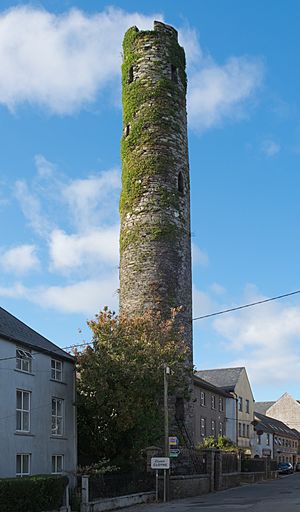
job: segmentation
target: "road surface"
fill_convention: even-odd
[[[128,512],[228,512],[243,511],[250,512],[300,512],[300,472],[289,475],[282,475],[277,480],[273,480],[256,484],[243,485],[243,486],[197,497],[174,501],[167,503],[141,505],[128,508]]]

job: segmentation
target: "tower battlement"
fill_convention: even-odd
[[[151,310],[160,312],[163,318],[168,318],[172,308],[181,308],[178,317],[179,326],[183,329],[185,341],[191,350],[192,344],[191,247],[190,230],[190,186],[187,136],[185,55],[183,48],[179,45],[177,32],[174,28],[156,20],[152,31],[139,31],[137,27],[130,28],[125,35],[123,45],[122,86],[123,110],[123,133],[121,143],[122,173],[122,189],[120,203],[121,229],[120,238],[120,312],[133,316]]]

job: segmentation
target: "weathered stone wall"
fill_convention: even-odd
[[[170,308],[183,307],[178,316],[178,324],[184,328],[183,336],[188,346],[192,351],[192,296],[191,273],[190,208],[190,189],[187,136],[185,55],[178,43],[176,30],[160,22],[154,22],[154,31],[139,31],[135,26],[128,30],[123,42],[124,58],[122,69],[123,103],[123,134],[121,144],[122,168],[122,190],[120,204],[121,225],[120,244],[120,310],[131,316],[141,314],[147,310],[159,311],[164,319],[170,316]]]

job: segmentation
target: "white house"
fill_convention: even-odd
[[[23,323],[5,310],[0,307],[0,473],[0,477],[10,477],[39,474],[55,474],[66,473],[71,475],[75,470],[77,462],[76,412],[75,407],[75,372],[74,359],[67,353]]]

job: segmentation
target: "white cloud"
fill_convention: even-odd
[[[154,17],[135,13],[130,13],[114,8],[109,8],[95,15],[88,15],[75,8],[64,14],[52,14],[43,9],[22,5],[3,12],[0,18],[0,59],[1,63],[0,86],[0,102],[13,110],[22,103],[38,104],[57,114],[68,114],[78,109],[83,105],[95,100],[98,92],[119,76],[121,60],[121,44],[124,33],[131,25],[137,25],[140,29],[151,28]]]
[[[92,175],[85,179],[79,179],[73,180],[62,189],[62,196],[69,206],[73,221],[75,225],[79,230],[84,231],[90,230],[98,226],[104,222],[110,222],[116,217],[117,207],[121,186],[120,172],[116,169],[112,169],[104,172]]]
[[[279,153],[281,149],[280,145],[274,141],[270,139],[266,139],[262,144],[261,151],[268,157],[272,157]]]
[[[196,244],[192,242],[192,261],[194,265],[198,265],[206,267],[209,263],[209,259],[207,253],[203,250],[199,248]]]
[[[299,383],[300,379],[300,351],[298,345],[300,334],[300,307],[293,306],[278,302],[272,302],[220,317],[213,322],[214,330],[227,341],[223,344],[229,352],[233,352],[237,356],[228,365],[246,365],[253,383],[267,384],[273,380],[288,384],[291,374]],[[246,302],[255,301],[265,299],[252,288],[252,296],[250,286],[246,295]]]
[[[223,286],[218,283],[214,283],[210,286],[210,290],[216,295],[223,295],[226,291],[226,290]]]
[[[119,225],[111,227],[95,230],[83,235],[75,234],[69,235],[61,230],[54,230],[51,235],[49,246],[51,265],[52,270],[61,271],[70,271],[84,266],[89,268],[97,266],[98,270],[104,264],[112,266],[118,264],[119,253],[118,249],[119,229]]]
[[[42,236],[44,236],[50,231],[53,226],[52,222],[47,219],[44,213],[42,205],[39,197],[31,191],[29,189],[27,183],[23,180],[18,180],[15,184],[15,196],[19,202],[22,211],[29,224],[35,232]]]
[[[245,115],[245,109],[246,101],[253,96],[262,81],[263,71],[262,63],[258,60],[252,59],[245,57],[232,57],[222,66],[218,65],[212,61],[205,62],[199,70],[194,72],[190,78],[190,86],[188,98],[188,106],[189,120],[192,127],[201,132],[210,128],[223,122],[225,118],[235,119],[239,119]]]
[[[215,305],[213,301],[208,294],[200,290],[195,286],[193,286],[193,317],[196,317],[212,313],[215,309]]]
[[[0,286],[0,297],[13,298],[22,298],[26,297],[26,288],[20,283],[15,283],[14,285],[10,286]]]
[[[0,265],[3,270],[7,272],[11,272],[17,274],[24,274],[31,270],[39,268],[39,260],[36,253],[36,249],[35,245],[24,244],[24,245],[17,246],[9,249],[0,251]]]
[[[140,29],[153,28],[153,19],[163,19],[162,15],[145,16],[138,13],[130,13],[112,7],[93,15],[89,15],[77,9],[61,14],[53,14],[45,10],[29,6],[13,7],[0,15],[0,58],[2,72],[0,76],[0,103],[13,110],[23,103],[38,105],[57,114],[69,114],[94,101],[105,88],[113,83],[109,93],[113,96],[119,87],[119,79],[121,59],[122,38],[129,26],[137,25]],[[179,29],[179,39],[186,51],[189,70],[189,92],[188,101],[190,126],[200,132],[222,123],[226,117],[233,119],[242,117],[245,113],[245,103],[255,92],[262,80],[263,70],[261,61],[246,57],[230,57],[224,65],[217,64],[211,56],[202,51],[197,33],[194,28],[185,25]]]

